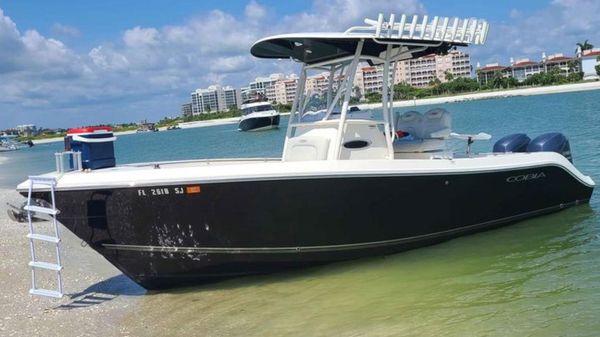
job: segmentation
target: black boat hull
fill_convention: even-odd
[[[241,121],[240,122],[238,127],[240,131],[258,131],[271,129],[276,128],[279,126],[280,119],[280,115],[273,115],[275,116],[256,117],[248,118]]]
[[[104,190],[57,191],[57,206],[61,211],[59,219],[64,225],[139,284],[148,289],[167,288],[199,283],[234,276],[272,272],[288,268],[314,265],[369,256],[389,254],[436,243],[462,235],[500,226],[588,201],[594,189],[581,182],[564,169],[555,165],[535,168],[494,172],[433,175],[309,178],[288,179],[128,188]],[[48,197],[38,192],[38,197]]]

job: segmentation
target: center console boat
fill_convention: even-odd
[[[30,211],[54,212],[61,223],[137,283],[148,289],[167,288],[243,275],[256,274],[398,252],[432,244],[588,202],[595,185],[591,178],[581,173],[572,163],[568,140],[560,133],[542,135],[532,140],[524,134],[509,135],[497,141],[493,152],[477,154],[470,150],[471,143],[491,138],[486,133],[462,134],[452,132],[450,113],[442,109],[396,113],[392,104],[395,63],[433,53],[445,53],[452,48],[484,43],[489,26],[484,20],[391,15],[386,21],[381,14],[377,20],[365,20],[365,26],[352,27],[343,33],[310,33],[277,35],[257,41],[250,50],[255,57],[270,59],[293,59],[303,65],[290,117],[281,158],[198,160],[117,165],[110,164],[110,151],[95,155],[96,147],[113,138],[106,132],[75,137],[82,151],[71,151],[73,171],[58,164],[58,171],[29,179],[16,188],[31,200],[44,199],[54,206],[43,209],[30,207]],[[349,112],[354,79],[360,61],[382,67],[383,75],[381,111]],[[329,84],[327,91],[314,97],[306,86],[309,73],[326,71],[340,82]],[[449,151],[446,142],[453,138],[464,141],[468,150],[460,153]]]

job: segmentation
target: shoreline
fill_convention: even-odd
[[[393,101],[393,107],[408,107],[426,105],[452,103],[479,100],[490,99],[507,98],[519,96],[528,96],[552,94],[597,90],[600,90],[600,81],[589,82],[548,86],[513,89],[505,89],[496,91],[475,93],[460,94],[449,96],[437,97],[398,101]],[[368,109],[377,108],[382,104],[380,103],[369,103],[356,105],[361,109]]]
[[[449,96],[426,98],[401,101],[393,101],[393,107],[409,107],[425,105],[441,104],[461,102],[477,100],[505,98],[520,96],[527,96],[553,94],[576,92],[583,91],[600,90],[600,81],[579,83],[515,89],[507,89],[488,92],[472,93]],[[226,118],[209,120],[177,123],[182,129],[204,127],[226,125],[236,123],[239,119],[239,117]],[[364,103],[355,105],[361,109],[371,109],[381,107],[381,102],[376,103]],[[33,140],[33,144],[42,144],[63,141],[63,138],[47,138],[49,139]],[[136,134],[135,130],[128,131],[114,132],[114,136]],[[160,127],[159,131],[165,131],[167,127]],[[286,115],[290,113],[283,113],[280,115]]]
[[[238,117],[232,117],[228,118],[216,119],[200,121],[184,122],[176,124],[183,129],[192,128],[205,127],[222,125],[233,124],[238,122],[240,118]],[[167,128],[160,128],[161,131]]]

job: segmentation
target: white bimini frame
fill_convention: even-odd
[[[394,159],[395,122],[392,107],[396,62],[434,53],[444,53],[454,46],[465,46],[469,44],[484,44],[489,27],[486,21],[477,19],[461,19],[435,16],[431,19],[426,15],[420,18],[415,14],[411,17],[390,15],[387,22],[381,13],[377,20],[365,19],[366,26],[351,27],[343,33],[315,33],[279,35],[260,40],[254,44],[251,51],[254,56],[266,58],[290,58],[303,64],[291,113],[282,157],[284,161],[305,160],[376,159]],[[382,98],[382,117],[378,119],[350,118],[348,113],[356,71],[360,62],[367,62],[372,65],[381,65],[383,69]],[[326,96],[327,108],[321,120],[309,122],[303,120],[309,97],[305,86],[309,70],[318,70],[330,73]],[[336,93],[333,89],[334,79],[341,79]],[[332,119],[332,112],[338,108],[339,118]]]

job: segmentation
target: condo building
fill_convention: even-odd
[[[430,54],[419,58],[398,62],[396,66],[396,72],[395,83],[405,83],[415,87],[427,87],[431,85],[431,82],[437,79],[442,82],[448,81],[446,74],[450,74],[455,78],[460,77],[471,78],[471,67],[469,54],[454,50],[445,55]]]
[[[192,112],[192,103],[184,103],[186,104],[182,104],[181,111],[181,112],[184,117],[188,117],[193,115]]]
[[[480,84],[487,84],[493,81],[496,76],[508,77],[512,74],[512,70],[508,66],[504,66],[497,63],[486,64],[485,66],[481,67],[479,63],[477,63],[477,78]]]
[[[270,102],[276,101],[275,86],[276,83],[281,80],[285,80],[284,74],[279,73],[275,73],[265,77],[257,77],[254,82],[250,82],[248,87],[249,91],[263,94]]]
[[[287,79],[277,81],[274,86],[275,96],[275,102],[281,104],[291,104],[295,99],[298,81],[298,77],[294,74],[291,74]]]
[[[241,103],[241,98],[239,95],[239,91],[229,86],[222,87],[218,85],[212,85],[205,89],[197,89],[191,93],[191,115],[198,115],[204,113],[223,111],[227,111],[232,107],[238,107]]]
[[[521,59],[514,61],[511,57],[511,66],[509,69],[509,74],[519,82],[523,82],[526,78],[544,71],[544,68],[542,64],[533,61],[527,58]]]
[[[484,84],[488,83],[499,74],[503,77],[512,77],[521,82],[525,81],[527,78],[536,74],[558,70],[559,74],[564,76],[568,76],[573,73],[577,73],[582,71],[582,58],[580,53],[575,57],[568,57],[561,53],[558,53],[546,56],[546,53],[542,53],[541,61],[535,61],[528,58],[516,59],[510,58],[510,66],[504,66],[497,64],[499,63],[488,64],[482,67],[477,63],[477,78],[480,83]],[[600,55],[600,51],[597,53]]]

